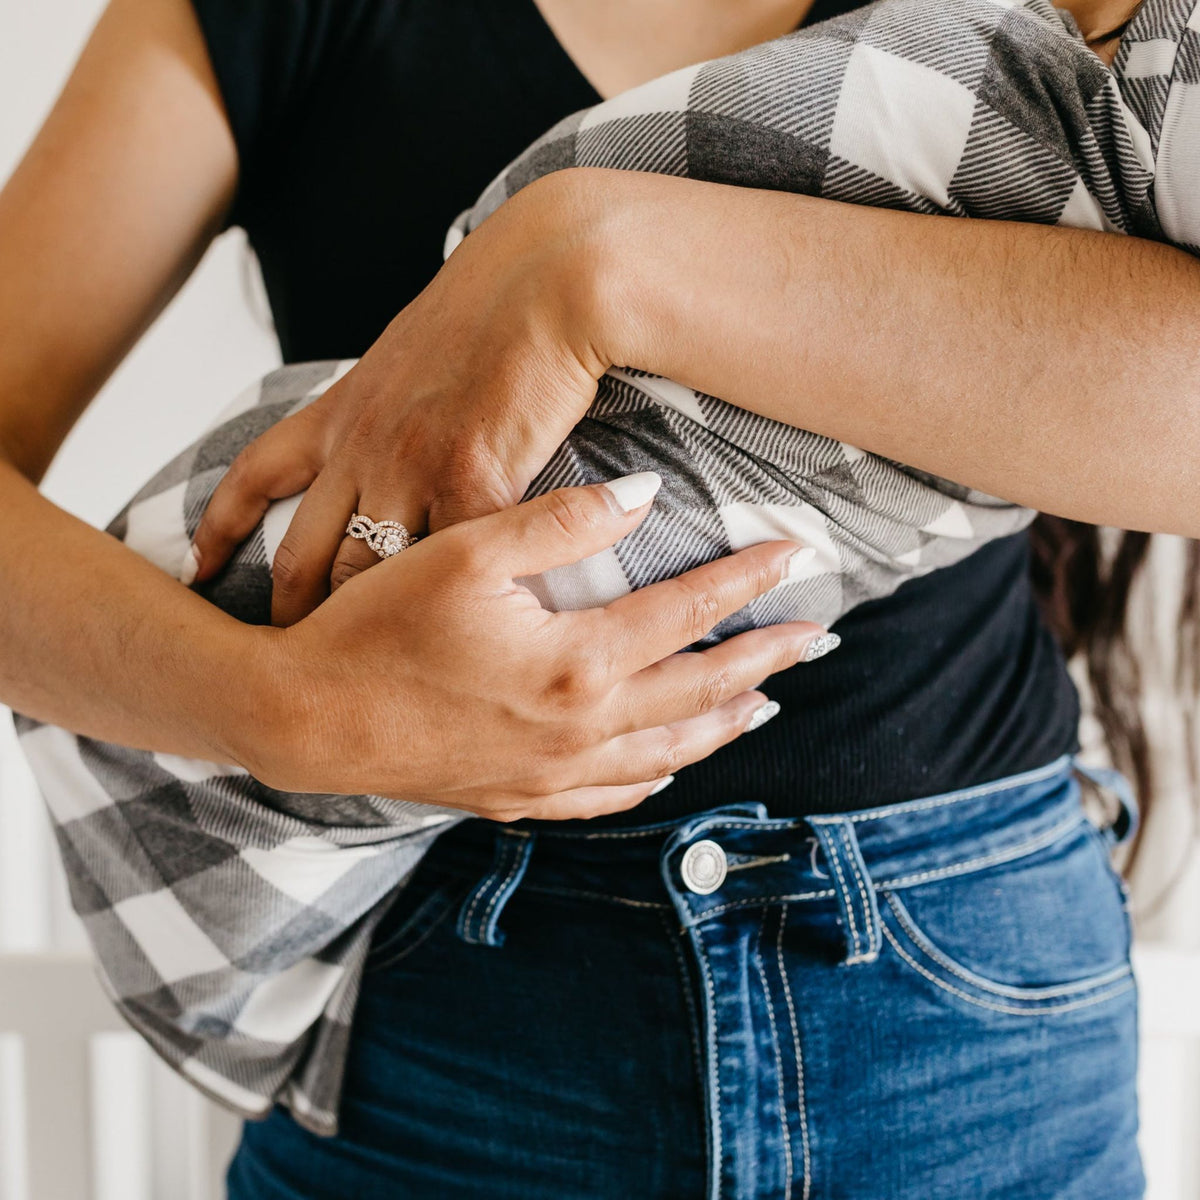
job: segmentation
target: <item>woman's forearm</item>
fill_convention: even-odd
[[[100,739],[146,749],[223,762],[238,762],[237,734],[269,719],[263,705],[269,691],[257,649],[279,631],[243,626],[112,537],[75,518],[42,497],[28,478],[0,455],[0,701],[27,715]]]
[[[1129,237],[1025,224],[927,216],[634,172],[577,171],[603,250],[598,352],[613,361],[659,373],[758,413],[844,441],[1033,508],[1095,523],[1200,537],[1200,264],[1178,249]]]

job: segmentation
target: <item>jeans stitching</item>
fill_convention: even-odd
[[[876,891],[902,888],[922,882],[964,873],[1018,858],[1042,848],[1086,818],[1080,814],[1044,833],[1001,851],[929,871],[884,880],[874,884]],[[733,909],[752,905],[779,902],[787,903],[832,898],[838,895],[837,889],[827,888],[807,892],[751,897],[722,904],[693,914],[697,922]],[[672,908],[670,904],[635,900],[605,893],[585,891],[581,889],[558,889],[547,885],[525,884],[531,890],[578,895],[607,900],[635,907]]]
[[[482,925],[485,932],[487,930],[493,909],[502,896],[506,896],[506,890],[510,882],[521,866],[526,861],[531,848],[531,843],[526,842],[517,846],[513,852],[511,865],[504,878],[493,893],[482,917]]]
[[[854,821],[866,821],[877,820],[892,814],[925,811],[1000,792],[1025,786],[1057,774],[1069,760],[1070,756],[1065,755],[1044,766],[1012,777],[1002,784],[985,784],[946,796],[917,801],[907,801],[858,814],[847,814],[847,819]]]
[[[546,831],[538,830],[539,836],[544,837],[551,836],[581,838],[586,840],[603,839],[620,839],[653,836],[664,836],[670,829],[660,827],[634,830],[606,831],[590,833],[573,833],[569,831],[551,830]]]
[[[665,913],[660,911],[659,915],[680,969],[680,978],[690,1019],[693,1062],[701,1095],[704,1089],[704,1064],[699,1032],[699,1018],[691,984],[691,978],[679,941],[679,932],[672,929],[671,924]]]
[[[903,876],[898,876],[875,884],[876,890],[907,887],[921,882],[969,872],[1026,856],[1048,846],[1088,818],[1081,812],[1058,825],[1021,843],[983,856],[938,868]]]
[[[802,1050],[799,1037],[796,1013],[785,966],[783,951],[783,934],[786,922],[787,906],[786,901],[780,908],[779,927],[777,937],[776,950],[782,984],[788,1009],[797,1069],[798,1106],[800,1115],[804,1180],[802,1200],[809,1200],[811,1187],[811,1163]]]
[[[849,826],[843,823],[839,827],[846,850],[847,859],[853,872],[863,906],[863,916],[865,949],[861,954],[848,958],[846,964],[873,961],[878,955],[874,947],[875,939],[871,906],[862,875],[859,868],[854,846],[851,840],[852,834]]]
[[[1126,964],[1093,978],[1045,988],[1024,988],[991,981],[960,966],[938,949],[920,930],[898,897],[885,893],[885,898],[902,929],[920,950],[940,966],[972,986],[991,993],[1017,1000],[1037,1001],[1041,999],[1089,992],[1130,975],[1132,969]]]
[[[694,914],[698,921],[730,909],[778,901],[798,901],[829,898],[837,896],[837,890],[832,888],[811,892],[788,894],[783,894],[761,897],[757,896],[730,902]]]
[[[784,1151],[786,1176],[783,1200],[791,1200],[794,1168],[791,1146],[791,1136],[787,1116],[782,1055],[774,1012],[774,1004],[768,983],[761,953],[762,935],[768,908],[763,906],[755,944],[755,962],[762,986],[765,1006],[772,1035],[772,1041],[775,1051],[780,1120]]]
[[[527,891],[560,895],[577,896],[608,901],[636,908],[647,908],[661,910],[671,910],[674,906],[666,902],[642,901],[601,892],[548,885],[531,884],[527,882],[523,885]]]
[[[1064,1012],[1090,1006],[1132,990],[1134,985],[1132,980],[1119,986],[1079,1000],[1054,1005],[1034,1004],[1024,1007],[993,1003],[978,998],[940,979],[924,968],[905,952],[889,929],[884,925],[883,932],[889,942],[904,961],[938,987],[978,1007],[1011,1014],[1024,1016]]]
[[[712,1173],[711,1180],[716,1189],[710,1187],[710,1200],[720,1200],[721,1182],[723,1174],[723,1148],[721,1090],[718,1049],[716,1043],[717,1008],[715,990],[701,938],[693,932],[693,939],[697,949],[697,955],[709,1000],[709,1011],[711,1015],[708,1043],[709,1061],[709,1083],[712,1090],[715,1113],[711,1126],[712,1158],[710,1169]]]
[[[464,916],[462,924],[464,933],[471,936],[471,940],[476,940],[471,933],[471,928],[475,909],[481,899],[492,888],[495,875],[499,868],[499,864],[507,853],[506,843],[497,841],[494,863],[481,885],[477,886]]]
[[[452,912],[457,898],[452,891],[447,894],[447,902],[442,910],[436,914],[416,940],[402,947],[397,951],[380,960],[372,961],[369,956],[364,962],[363,974],[372,974],[386,969],[401,961],[422,945]],[[388,939],[379,949],[385,953],[384,947],[394,945],[401,932]],[[405,933],[412,927],[406,923]]]
[[[839,884],[838,894],[843,906],[848,923],[851,942],[847,958],[854,958],[860,954],[859,945],[859,937],[855,920],[853,899],[850,893],[840,862],[840,854],[836,845],[831,837],[830,842],[831,852],[829,856]]]
[[[905,801],[864,812],[845,813],[844,818],[853,822],[877,820],[893,814],[923,811],[1025,786],[1057,773],[1071,760],[1072,755],[1064,755],[1044,766],[1006,778],[1003,782],[985,784],[941,797],[934,797],[927,800]],[[587,833],[562,830],[537,830],[539,837],[563,837],[589,839],[619,839],[666,835],[679,825],[670,823],[657,823],[644,829],[605,831]],[[746,822],[722,821],[718,818],[714,823],[723,828],[787,829],[799,827],[815,820],[811,818],[803,818]],[[531,831],[511,830],[515,834],[526,834]]]

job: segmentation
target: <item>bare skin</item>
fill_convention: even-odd
[[[628,653],[595,667],[593,624],[549,613],[535,632],[521,597],[495,613],[515,634],[498,640],[496,673],[474,671],[456,612],[493,601],[532,560],[520,548],[539,538],[565,562],[556,524],[582,557],[633,526],[598,490],[488,516],[519,497],[534,465],[575,421],[597,372],[626,355],[753,409],[780,395],[779,373],[850,373],[782,418],[1029,502],[1057,486],[1046,507],[1136,527],[1191,528],[1179,476],[1160,494],[1136,468],[1167,453],[1193,471],[1195,358],[1183,333],[1196,326],[1197,266],[1187,255],[1128,239],[978,222],[968,250],[959,222],[814,203],[782,212],[780,198],[674,180],[672,237],[645,245],[645,221],[664,196],[630,192],[580,226],[578,205],[594,203],[576,179],[532,186],[485,238],[473,234],[421,301],[407,308],[307,424],[286,422],[270,456],[261,439],[231,475],[205,521],[201,573],[215,570],[239,523],[255,523],[270,499],[313,485],[288,534],[275,602],[281,628],[242,627],[117,543],[50,505],[33,486],[96,390],[195,266],[232,198],[239,164],[201,39],[186,0],[113,0],[47,125],[0,199],[0,477],[0,699],[34,716],[126,744],[243,763],[267,782],[309,791],[371,791],[465,806],[488,815],[589,815],[636,805],[659,778],[739,735],[764,697],[750,685],[799,657],[815,628],[782,626],[730,641],[673,695],[649,685],[705,622],[777,582],[791,544],[745,550],[709,574],[644,590],[645,609],[626,608]],[[491,303],[525,298],[523,335],[501,363],[514,378],[556,383],[562,404],[552,413],[528,411],[517,387],[487,416],[488,442],[470,432],[461,380],[439,375],[438,304],[462,316],[503,276]],[[823,286],[806,299],[786,291],[777,266],[750,258],[722,282],[747,294],[775,289],[769,304],[790,328],[769,354],[749,353],[736,302],[706,312],[689,270],[722,270],[721,256],[697,264],[694,249],[712,228],[778,231],[781,217],[797,229],[787,254]],[[458,653],[435,663],[421,657],[428,637],[400,619],[385,623],[389,640],[377,659],[356,661],[346,635],[359,619],[379,626],[385,572],[445,601]],[[337,553],[345,518],[361,495],[365,507],[445,530],[388,564]],[[576,0],[544,7],[588,77],[614,89],[630,81]],[[625,28],[628,46],[648,44],[650,26],[694,31],[696,6],[610,0],[604,29]],[[741,33],[701,57],[759,39],[768,22],[796,24],[803,8],[708,0]],[[398,431],[409,451],[438,442],[409,493],[396,487],[396,464],[365,451],[369,427]],[[988,347],[931,392],[923,368],[941,344]],[[477,323],[460,346],[481,368],[510,341],[502,324]],[[697,55],[693,41],[628,69],[647,78]],[[439,546],[465,573],[441,594],[430,561]],[[646,294],[622,317],[631,261],[641,261]],[[436,400],[424,425],[406,398],[405,380]],[[854,362],[816,361],[816,344],[858,350]],[[1084,339],[1063,333],[1097,293]],[[45,556],[44,537],[71,537],[72,555]],[[1106,375],[1095,365],[1137,350],[1128,370]],[[326,604],[332,568],[353,581]],[[856,343],[867,303],[873,308],[871,341]],[[643,185],[611,172],[605,188]],[[429,761],[408,751],[433,737]],[[495,750],[477,779],[477,750]],[[520,249],[542,244],[522,271]],[[387,732],[368,738],[363,714]]]
[[[452,530],[348,589],[311,620],[286,631],[241,625],[110,537],[51,505],[35,488],[63,439],[100,386],[194,268],[219,226],[238,178],[236,153],[197,23],[187,0],[114,0],[102,18],[55,109],[0,199],[0,445],[0,699],[31,716],[124,744],[245,765],[266,782],[298,790],[382,794],[461,806],[494,818],[587,816],[631,807],[667,774],[740,735],[765,698],[753,685],[798,658],[818,627],[802,623],[729,644],[718,656],[673,655],[710,622],[778,582],[794,543],[765,544],[647,593],[637,604],[580,614],[543,614],[511,576],[592,553],[625,535],[650,507],[625,514],[604,487],[574,490]],[[438,596],[437,639],[410,616]],[[476,621],[483,610],[493,637],[481,666]],[[352,632],[369,623],[377,635],[371,656]],[[70,545],[71,554],[46,553],[48,538]],[[612,654],[597,655],[597,637]]]
[[[591,402],[595,379],[614,362],[656,371],[764,415],[848,442],[1043,511],[1094,523],[1190,535],[1200,534],[1188,482],[1200,463],[1194,328],[1200,313],[1200,263],[1183,251],[1138,239],[1079,230],[917,215],[636,172],[575,169],[556,173],[521,191],[459,247],[424,293],[398,316],[356,367],[316,403],[265,433],[241,455],[218,489],[196,535],[201,580],[212,576],[273,500],[308,488],[277,555],[272,620],[288,626],[376,560],[364,543],[344,536],[345,513],[387,513],[415,530],[436,530],[514,503]],[[585,74],[610,86],[637,81],[615,70],[614,12],[634,23],[641,71],[652,74],[681,64],[647,34],[668,17],[689,27],[687,53],[710,52],[675,0],[638,7],[539,0]],[[1110,29],[1128,15],[1127,0],[1080,1],[1072,9],[1086,36]],[[767,3],[748,7],[758,30],[791,28],[799,14]],[[1097,51],[1110,61],[1118,43],[1105,41]]]

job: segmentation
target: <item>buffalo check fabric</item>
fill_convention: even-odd
[[[730,57],[686,68],[563,120],[498,177],[447,235],[447,254],[508,197],[540,176],[573,165],[647,171],[919,212],[1077,226],[1158,238],[1200,253],[1200,158],[1193,149],[1200,120],[1200,25],[1194,0],[1146,0],[1132,21],[1111,71],[1086,48],[1072,19],[1043,0],[885,0]],[[108,992],[124,1016],[168,1062],[208,1094],[250,1117],[282,1099],[313,1132],[335,1133],[346,1043],[374,923],[436,837],[465,813],[373,797],[284,793],[268,788],[239,767],[176,758],[99,742],[16,714],[21,742],[49,806],[75,906],[90,936]],[[613,549],[524,582],[553,609],[595,605],[762,539],[794,537],[818,551],[804,575],[777,587],[719,626],[707,641],[795,617],[831,624],[849,609],[1029,524],[1033,511],[834,440],[758,417],[661,377],[616,367],[601,378],[594,405],[533,483],[529,495],[651,468],[665,476],[658,501],[642,525]],[[281,367],[243,394],[209,431],[146,483],[107,529],[176,578],[207,501],[236,454],[265,429],[314,400],[354,366],[352,360]],[[300,497],[275,503],[221,574],[198,589],[215,604],[248,623],[269,621],[272,561]]]

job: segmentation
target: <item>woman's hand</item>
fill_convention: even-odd
[[[598,553],[631,531],[646,514],[660,479],[650,472],[606,485],[564,489],[442,531],[353,578],[310,615],[286,629],[270,630],[268,663],[283,709],[256,723],[237,759],[266,784],[284,790],[378,795],[463,809],[493,819],[589,817],[634,807],[678,767],[697,761],[743,733],[768,699],[753,687],[770,674],[799,661],[821,627],[796,622],[747,632],[701,652],[676,653],[783,578],[798,547],[790,542],[763,543],[616,600],[605,608],[547,612],[518,579]]]
[[[513,505],[589,406],[597,379],[611,364],[587,340],[601,275],[588,229],[595,226],[578,209],[588,201],[578,188],[554,174],[525,188],[461,244],[427,288],[397,316],[358,364],[317,400],[264,433],[237,457],[213,495],[194,539],[200,582],[216,573],[274,500],[308,489],[275,556],[272,622],[287,626],[311,612],[334,588],[378,561],[373,551],[344,532],[351,512],[400,521],[417,534]]]

